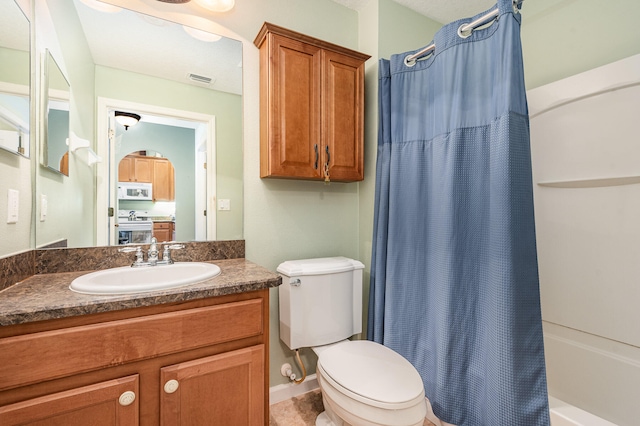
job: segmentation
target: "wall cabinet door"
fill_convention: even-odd
[[[254,43],[260,48],[261,136],[261,177],[291,178],[316,180],[355,181],[364,179],[364,63],[369,56],[267,23],[265,23]]]
[[[175,201],[174,169],[170,161],[166,159],[153,159],[153,197],[154,201]]]
[[[330,51],[325,51],[323,57],[323,81],[324,85],[323,96],[323,138],[325,150],[322,164],[329,164],[328,172],[331,180],[344,181],[359,181],[364,179],[363,147],[364,133],[364,62],[353,58]]]
[[[123,182],[143,182],[150,183],[152,182],[153,168],[153,159],[144,157],[126,156],[120,162],[118,168],[118,181]]]
[[[271,68],[268,81],[260,90],[267,91],[268,105],[264,105],[260,117],[270,117],[269,122],[261,122],[261,131],[267,131],[264,136],[267,140],[261,142],[261,177],[293,177],[313,179],[321,179],[320,99],[321,53],[320,47],[312,46],[284,37],[274,35],[270,50]]]
[[[254,346],[166,367],[161,369],[161,426],[190,425],[261,426],[265,424],[264,413],[265,393],[264,386],[264,344]]]
[[[138,374],[119,379],[111,380],[20,402],[0,407],[0,424],[5,426],[16,425],[43,425],[52,426],[91,425],[95,424],[121,426],[133,426],[138,425],[139,417],[139,383]]]

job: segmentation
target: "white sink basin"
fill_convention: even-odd
[[[220,268],[215,264],[195,262],[177,262],[170,265],[161,265],[150,267],[121,267],[98,271],[83,275],[73,280],[69,288],[73,291],[86,294],[120,294],[146,292],[173,288],[206,280],[220,274]]]

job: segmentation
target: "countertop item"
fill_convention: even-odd
[[[91,271],[67,272],[34,275],[0,292],[0,326],[4,326],[105,312],[193,300],[251,291],[280,286],[281,276],[243,258],[210,261],[221,267],[221,274],[211,279],[197,283],[166,290],[135,294],[113,295],[88,295],[75,293],[68,288],[72,280]]]

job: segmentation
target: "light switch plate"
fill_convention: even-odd
[[[13,224],[18,222],[19,212],[19,191],[12,189],[8,189],[8,193],[7,197],[8,201],[7,206],[7,223]]]
[[[43,222],[46,220],[46,217],[48,213],[48,203],[47,196],[43,194],[41,194],[40,213],[40,221]]]
[[[218,210],[222,211],[226,211],[230,210],[230,199],[219,199],[218,202]]]

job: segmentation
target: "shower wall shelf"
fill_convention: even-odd
[[[564,188],[591,188],[606,187],[628,185],[640,183],[640,176],[629,176],[625,177],[603,178],[592,179],[556,181],[538,182],[537,185],[545,187]]]

